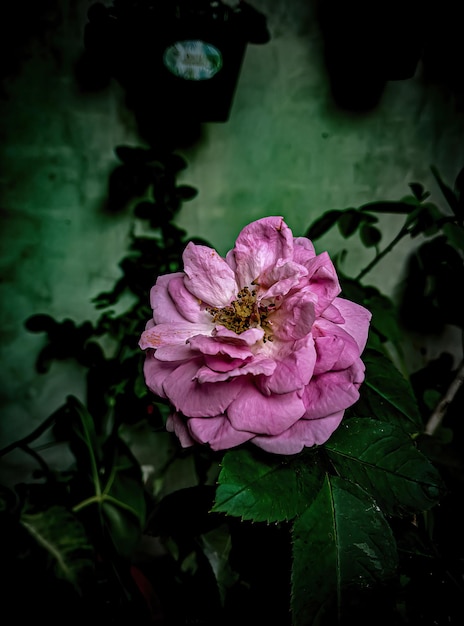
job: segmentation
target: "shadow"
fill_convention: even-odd
[[[317,14],[324,45],[325,62],[334,100],[338,107],[346,110],[360,112],[372,110],[380,102],[386,83],[392,80],[405,80],[414,76],[421,54],[424,41],[424,27],[427,17],[418,0],[392,0],[374,3],[363,0],[319,0]]]

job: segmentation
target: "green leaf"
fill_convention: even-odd
[[[408,215],[410,213],[414,210],[415,206],[407,202],[399,201],[381,201],[377,202],[370,202],[363,205],[358,209],[361,211],[377,213],[384,214],[404,214]]]
[[[428,203],[418,206],[417,209],[406,222],[410,229],[410,233],[413,238],[421,234],[429,237],[435,234],[439,231],[439,226],[440,222],[443,218],[443,213],[439,210],[437,206],[431,203]]]
[[[292,519],[312,501],[317,493],[323,478],[317,454],[314,450],[294,457],[284,458],[272,455],[265,455],[243,448],[229,451],[224,455],[218,481],[213,512],[220,512],[246,520],[274,522]]]
[[[176,193],[178,197],[183,201],[188,201],[194,199],[198,194],[198,190],[192,186],[186,185],[180,185],[176,187]]]
[[[57,577],[67,581],[80,591],[81,585],[93,571],[94,565],[94,554],[83,526],[77,518],[65,507],[54,505],[49,508],[38,512],[23,512],[20,517],[20,523],[27,530],[29,534],[48,556],[49,561]]]
[[[362,359],[366,367],[366,375],[364,383],[360,390],[361,396],[360,401],[355,405],[359,411],[358,415],[374,417],[380,420],[396,424],[406,431],[411,433],[423,431],[423,426],[417,402],[410,382],[406,379],[386,355],[374,349],[366,349],[363,354]]]
[[[94,421],[87,409],[75,396],[68,396],[64,409],[70,430],[69,436],[71,449],[76,459],[78,468],[82,475],[88,477],[94,485],[93,489],[96,494],[101,492],[99,472],[99,465],[102,460],[102,451],[101,444],[97,436]]]
[[[391,529],[379,508],[371,497],[357,485],[338,477],[327,476],[323,485],[316,498],[293,524],[293,561],[291,607],[293,618],[293,626],[307,626],[320,623],[320,618],[330,616],[329,624],[337,624],[341,616],[344,603],[354,589],[364,589],[390,579],[396,573],[397,557],[396,545]]]
[[[144,148],[128,146],[126,145],[118,145],[114,150],[117,157],[120,161],[126,164],[134,166],[142,165],[149,162],[153,159],[153,152]]]
[[[342,210],[331,210],[325,212],[322,216],[315,220],[308,229],[305,234],[306,237],[313,241],[317,240],[324,235],[327,231],[331,229],[338,220],[340,216],[344,213]]]
[[[145,499],[140,466],[126,444],[118,437],[111,436],[104,444],[98,440],[93,419],[85,407],[75,397],[68,397],[69,418],[72,428],[70,446],[76,458],[81,477],[82,492],[87,494],[82,501],[75,505],[74,512],[91,511],[93,524],[100,525],[103,535],[107,537],[120,555],[129,556],[139,539],[141,530],[145,520]],[[87,477],[88,486],[84,484]]]
[[[137,204],[134,208],[134,214],[137,218],[142,219],[150,219],[154,214],[157,206],[154,202],[145,200],[137,203]]]
[[[218,587],[218,589],[222,604],[224,604],[227,590],[237,581],[238,575],[232,568],[229,559],[232,544],[229,530],[226,525],[222,525],[218,528],[216,528],[200,536],[198,540],[202,550],[208,561],[214,574]]]
[[[372,321],[371,325],[388,340],[394,344],[402,355],[403,333],[399,325],[396,307],[391,299],[381,294],[373,294],[368,299],[366,303],[367,308],[372,312]]]
[[[361,240],[365,247],[373,247],[377,245],[381,241],[382,237],[381,231],[376,227],[372,226],[371,224],[363,223],[360,229],[360,236]]]
[[[111,440],[106,444],[105,453],[109,450],[102,482],[102,493],[99,502],[106,528],[109,533],[112,542],[119,554],[129,557],[138,542],[145,522],[146,508],[145,494],[140,467],[128,446],[119,437]]]
[[[180,154],[170,153],[165,158],[165,164],[166,168],[171,174],[175,175],[179,172],[187,167],[187,162]]]
[[[464,208],[460,204],[456,195],[452,189],[444,182],[435,166],[431,166],[431,170],[437,182],[442,193],[456,217],[462,220],[464,217]]]
[[[414,195],[415,199],[416,199],[420,202],[421,202],[430,196],[430,192],[426,191],[425,191],[424,187],[421,183],[415,182],[410,182],[409,186]]]
[[[443,231],[446,236],[449,243],[451,245],[458,251],[464,254],[464,229],[463,227],[453,223],[448,223],[443,226]]]
[[[439,501],[444,489],[440,474],[429,461],[416,447],[411,437],[398,427],[366,418],[353,418],[344,421],[324,446],[338,474],[358,484],[374,498],[385,514],[401,517],[408,514],[413,514],[429,509]]]
[[[362,220],[362,216],[359,211],[353,208],[351,208],[344,211],[338,220],[338,227],[343,237],[347,238],[354,234]]]

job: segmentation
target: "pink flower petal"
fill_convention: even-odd
[[[260,287],[260,295],[261,299],[266,299],[279,298],[286,295],[292,288],[297,286],[303,277],[307,276],[308,273],[305,267],[292,261],[287,261],[283,263],[278,263],[263,271],[259,276],[257,281]]]
[[[311,447],[315,445],[321,445],[327,441],[340,424],[344,415],[344,411],[340,411],[336,413],[317,420],[309,420],[301,419],[288,429],[279,435],[273,436],[257,436],[253,439],[253,443],[264,450],[271,453],[289,455],[297,454],[305,447]]]
[[[253,346],[263,338],[265,332],[260,328],[251,328],[239,334],[222,326],[217,326],[213,332],[213,336],[217,338],[226,340],[230,343],[234,343],[238,345],[242,345]]]
[[[305,389],[303,398],[306,406],[305,419],[317,419],[337,412],[347,408],[355,403],[359,397],[359,383],[354,378],[358,368],[354,366],[353,368],[338,372],[329,372],[313,378]]]
[[[253,355],[245,341],[240,340],[240,344],[218,340],[218,333],[214,332],[215,337],[209,337],[205,335],[197,335],[190,338],[188,342],[192,348],[206,355],[217,355],[219,354],[226,355],[232,358],[240,359],[244,359]],[[237,336],[233,333],[234,338]]]
[[[156,349],[156,358],[160,361],[171,361],[179,362],[188,360],[196,356],[198,356],[191,348],[187,343],[173,345],[171,344],[161,346]]]
[[[173,277],[167,286],[168,292],[180,314],[189,322],[198,323],[211,324],[211,315],[203,308],[201,308],[201,301],[196,297],[186,288],[184,282],[185,278],[183,274],[182,276]]]
[[[278,395],[265,396],[256,388],[252,384],[242,385],[240,393],[230,404],[227,412],[230,422],[235,429],[253,432],[260,434],[279,434],[288,428],[300,418],[305,413],[305,406],[301,398],[294,392]]]
[[[358,304],[342,298],[336,298],[334,304],[340,312],[345,321],[341,326],[346,332],[354,338],[358,346],[360,354],[364,349],[367,342],[369,329],[369,325],[372,315],[370,311]]]
[[[276,360],[263,357],[264,358],[255,358],[245,363],[241,363],[239,366],[226,371],[224,370],[213,370],[209,367],[205,366],[199,369],[196,378],[201,383],[227,381],[235,377],[250,375],[255,376],[262,375],[266,377],[270,376],[276,369]]]
[[[294,247],[293,250],[293,257],[294,261],[298,263],[306,266],[307,263],[316,256],[314,245],[312,243],[308,238],[304,237],[295,237],[293,240]]]
[[[335,324],[343,324],[345,321],[338,308],[331,303],[324,311],[322,315],[323,319],[333,322]],[[336,297],[335,301],[336,303],[337,299]]]
[[[341,359],[345,346],[345,342],[339,337],[332,335],[325,337],[320,337],[315,339],[315,343],[317,354],[317,360],[314,371],[315,376],[335,369],[344,369],[343,367],[334,367]],[[344,367],[348,367],[352,363],[347,363]],[[357,358],[357,353],[354,358]]]
[[[138,345],[143,349],[150,348],[156,349],[161,346],[171,344],[184,344],[188,339],[197,334],[210,334],[212,331],[212,327],[204,324],[194,324],[184,321],[185,322],[167,323],[158,324],[145,330],[142,334]]]
[[[309,288],[297,292],[285,298],[280,307],[269,317],[273,327],[273,335],[278,338],[284,341],[293,341],[303,338],[309,334],[316,318],[315,314],[316,298]]]
[[[318,315],[322,314],[325,309],[331,304],[341,291],[341,289],[334,266],[327,253],[323,252],[312,260],[308,262],[307,266],[308,272],[308,277],[302,281],[307,280],[313,293],[317,296],[316,313]]]
[[[319,318],[313,330],[315,338],[316,348],[318,357],[314,373],[317,375],[332,370],[343,370],[351,366],[359,357],[359,349],[354,338],[350,335],[340,326],[331,323]]]
[[[197,373],[202,363],[202,359],[194,359],[178,366],[169,376],[164,379],[163,388],[167,396],[176,409],[188,417],[207,417],[216,416],[225,412],[230,404],[241,392],[243,385],[241,378],[236,378],[229,382],[219,383],[199,383],[196,379]]]
[[[164,391],[163,386],[164,381],[179,364],[175,364],[162,362],[155,358],[154,351],[152,350],[147,350],[147,352],[143,367],[143,371],[146,384],[150,391],[161,398],[165,398],[167,397]]]
[[[153,312],[153,318],[156,323],[162,323],[183,322],[186,318],[179,310],[169,294],[168,289],[169,284],[173,278],[180,277],[184,277],[183,273],[178,272],[157,277],[155,285],[151,288],[150,295],[150,301]]]
[[[226,262],[214,249],[189,242],[183,254],[184,269],[186,276],[184,283],[188,290],[197,298],[210,306],[223,307],[229,304],[236,297],[238,290],[234,273]]]
[[[233,359],[224,355],[218,355],[208,356],[208,355],[204,357],[204,363],[206,367],[216,372],[229,372],[244,365],[247,361],[251,361],[253,358],[251,354],[247,359]]]
[[[166,424],[166,430],[169,432],[173,432],[178,438],[183,448],[187,448],[193,446],[195,443],[195,441],[190,434],[189,430],[182,416],[177,413],[172,413],[168,418]]]
[[[312,336],[308,336],[298,344],[297,343],[294,349],[276,363],[275,371],[271,372],[266,378],[260,377],[257,383],[259,387],[266,395],[275,394],[284,394],[293,391],[302,390],[309,382],[313,374],[314,367],[316,362],[316,353]]]
[[[200,443],[204,444],[208,443],[213,450],[220,450],[232,448],[242,444],[254,437],[254,433],[235,430],[230,423],[226,416],[218,416],[206,419],[196,418],[190,418],[188,421],[188,428],[191,436]]]
[[[242,230],[237,238],[233,251],[234,265],[236,269],[237,281],[240,287],[248,286],[261,275],[263,271],[283,261],[292,259],[293,245],[293,239],[291,231],[282,218],[273,216],[264,218],[251,223]]]

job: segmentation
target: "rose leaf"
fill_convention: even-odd
[[[443,483],[439,473],[422,452],[419,451],[411,437],[401,429],[394,425],[367,418],[352,418],[344,421],[326,444],[325,448],[338,474],[358,484],[373,497],[385,514],[400,517],[429,509],[435,505],[443,494]]]
[[[227,452],[223,457],[214,504],[212,511],[242,518],[244,520],[275,522],[293,519],[298,514],[312,501],[319,489],[323,479],[322,471],[317,461],[318,457],[312,451],[293,457],[268,456],[243,448]]]
[[[411,385],[388,357],[380,351],[369,348],[364,351],[362,359],[366,367],[366,376],[360,391],[361,395],[360,400],[353,406],[352,413],[360,417],[372,417],[390,423],[394,423],[407,432],[420,432],[424,429],[417,402]]]
[[[293,626],[307,626],[318,623],[337,623],[343,611],[343,605],[354,589],[365,589],[387,581],[394,576],[397,565],[397,548],[391,529],[379,508],[366,492],[356,485],[339,477],[327,476],[322,488],[316,498],[293,524],[293,559],[291,605]],[[319,622],[320,618],[328,618],[328,621]]]

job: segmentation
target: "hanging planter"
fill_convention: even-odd
[[[156,115],[161,122],[174,121],[179,124],[187,122],[224,122],[228,120],[246,48],[248,43],[266,43],[269,39],[265,16],[244,2],[227,3],[201,0],[169,2],[117,0],[108,8],[97,2],[89,11],[85,34],[86,53],[92,58],[125,88],[130,106],[138,114]]]

